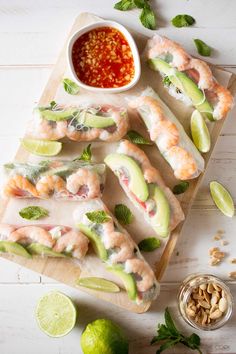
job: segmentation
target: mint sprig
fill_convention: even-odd
[[[48,216],[49,213],[48,210],[42,207],[36,206],[29,206],[24,208],[19,211],[19,215],[23,218],[29,220],[37,220],[44,217]]]
[[[111,217],[103,210],[96,210],[98,211],[87,212],[86,215],[89,220],[95,223],[100,224],[105,223],[111,220]]]
[[[164,342],[156,352],[156,354],[160,354],[161,353],[165,350],[174,346],[175,345],[180,343],[189,348],[193,350],[197,350],[199,354],[203,354],[202,353],[200,349],[200,337],[196,334],[194,333],[188,337],[183,334],[177,329],[171,316],[168,307],[165,310],[165,324],[158,324],[157,335],[152,339],[151,344],[158,344],[161,340],[161,342],[165,341]]]
[[[83,151],[81,155],[78,157],[72,160],[75,161],[82,161],[91,162],[92,156],[91,148],[91,144],[89,144]]]
[[[126,225],[131,224],[131,223],[133,220],[133,215],[129,208],[126,205],[122,204],[116,204],[114,212],[116,217],[118,221],[124,225]]]
[[[63,82],[63,86],[65,91],[69,94],[72,95],[76,95],[78,94],[80,89],[78,85],[73,81],[68,78],[64,78],[62,82]]]

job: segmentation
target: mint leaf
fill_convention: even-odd
[[[122,0],[118,2],[114,5],[115,10],[116,9],[122,11],[126,11],[132,9],[136,7],[134,1],[132,0]]]
[[[23,218],[29,220],[37,220],[44,217],[48,216],[49,213],[48,210],[42,207],[36,206],[29,206],[24,208],[19,211],[19,215]]]
[[[134,130],[130,130],[127,134],[128,139],[133,143],[139,145],[151,145],[154,144],[150,141],[144,138],[142,135],[135,131]]]
[[[51,101],[50,104],[50,109],[54,109],[57,105],[58,104],[54,101]]]
[[[156,352],[156,354],[160,354],[161,353],[165,350],[172,347],[180,341],[177,339],[173,340],[168,341],[160,346],[160,347]]]
[[[189,182],[185,181],[183,181],[173,187],[173,192],[176,196],[177,195],[184,193],[189,187]]]
[[[196,47],[199,54],[203,56],[207,56],[207,57],[211,55],[211,49],[206,43],[199,39],[194,39],[194,42]]]
[[[133,215],[129,208],[126,205],[122,204],[117,204],[115,207],[114,213],[118,221],[124,225],[128,225],[129,224],[133,221]]]
[[[82,161],[91,162],[92,156],[91,148],[91,144],[89,144],[83,151],[80,157],[78,157],[74,159],[73,160],[73,161],[77,161],[82,160]]]
[[[186,14],[182,14],[175,16],[171,21],[172,25],[179,28],[182,27],[187,27],[193,25],[195,23],[195,19],[191,16]]]
[[[95,223],[100,224],[105,223],[111,220],[111,218],[105,211],[101,210],[96,210],[98,211],[88,212],[86,214],[87,218],[91,221]]]
[[[164,76],[162,80],[162,81],[164,85],[164,86],[169,87],[172,83],[168,76]]]
[[[63,81],[64,90],[69,94],[71,95],[75,95],[78,94],[78,93],[80,89],[78,85],[73,81],[68,78],[64,78]]]
[[[160,247],[161,243],[162,242],[158,239],[154,237],[150,237],[150,238],[143,239],[143,240],[139,242],[138,246],[141,252],[142,251],[147,252],[151,252]]]
[[[156,27],[156,20],[154,12],[151,10],[150,6],[143,8],[140,16],[140,20],[144,27],[148,28],[149,29],[154,30]]]
[[[167,327],[172,335],[177,335],[177,336],[179,335],[179,331],[176,328],[174,323],[172,319],[168,308],[165,309],[165,315],[164,313],[165,318],[165,322]]]
[[[148,3],[148,0],[134,0],[134,2],[137,8],[142,9],[146,7],[150,7]]]

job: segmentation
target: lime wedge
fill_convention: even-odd
[[[54,156],[58,154],[61,150],[62,148],[62,144],[61,142],[53,141],[42,140],[32,139],[22,139],[21,142],[23,147],[29,152],[36,155],[43,156]]]
[[[230,194],[224,187],[224,186],[219,183],[215,181],[211,181],[213,182],[210,182],[210,190],[212,198],[216,205],[223,214],[229,217],[233,217],[234,213],[234,204],[232,198]]]
[[[60,337],[64,336],[70,332],[74,328],[76,321],[76,309],[73,303],[70,298],[60,292],[54,291],[55,292],[50,292],[43,296],[39,301],[36,308],[36,318],[39,326],[41,330],[49,336],[54,337]]]
[[[113,293],[120,292],[120,288],[114,283],[110,281],[103,278],[91,277],[86,277],[88,278],[83,278],[79,279],[76,283],[77,285],[95,290],[104,292],[108,292]]]
[[[194,144],[200,152],[206,153],[210,150],[211,142],[210,134],[208,128],[202,115],[198,110],[196,110],[192,113],[191,120],[191,132]]]

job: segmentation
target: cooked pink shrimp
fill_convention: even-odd
[[[165,156],[167,160],[173,168],[176,178],[183,180],[186,180],[192,178],[197,173],[198,169],[196,162],[191,154],[184,149],[178,146],[175,146],[171,148],[166,152]]]
[[[27,192],[29,196],[38,197],[38,193],[35,187],[26,177],[20,175],[16,175],[11,178],[8,181],[5,187],[4,188],[4,194],[7,196],[19,196],[19,197],[23,196],[27,196]]]
[[[128,238],[125,234],[120,232],[114,231],[109,234],[108,233],[104,239],[104,244],[106,249],[114,249],[114,253],[110,257],[111,262],[114,263],[124,262],[128,259],[132,258],[134,255],[134,244],[131,239]]]
[[[152,122],[152,125],[154,125],[153,123],[165,119],[165,114],[164,116],[163,110],[161,106],[158,101],[154,98],[149,96],[141,96],[136,99],[130,102],[129,105],[132,108],[138,109],[139,107],[146,106],[150,109],[150,115]],[[155,140],[155,138],[152,139],[152,135],[150,140]],[[150,131],[150,134],[152,134],[152,131]]]
[[[114,233],[115,228],[114,224],[112,220],[111,218],[111,220],[107,222],[102,224],[104,234],[107,235],[108,238],[109,236],[113,231]]]
[[[7,240],[12,232],[16,230],[16,227],[6,224],[0,224],[0,240]]]
[[[76,258],[81,259],[85,256],[88,250],[88,244],[89,242],[87,237],[85,236],[80,232],[76,230],[70,230],[70,231],[61,236],[56,242],[55,246],[54,246],[53,250],[60,253],[64,251],[68,252],[72,252],[72,256]]]
[[[56,175],[53,175],[49,176],[44,176],[40,178],[36,185],[36,188],[41,198],[48,198],[52,192],[55,192],[61,195],[68,195],[68,192],[66,188],[66,182],[60,177]]]
[[[213,87],[214,83],[214,79],[210,68],[207,63],[199,59],[192,58],[189,64],[189,68],[186,73],[191,75],[197,82],[199,88],[202,89],[210,89]]]
[[[172,65],[181,71],[186,69],[188,66],[191,58],[179,44],[166,38],[166,37],[158,35],[155,35],[155,36],[148,40],[147,51],[147,55],[149,59],[153,59],[157,57],[161,57],[166,54],[170,54],[172,55],[172,59],[170,63]]]
[[[173,122],[165,120],[156,123],[151,130],[151,131],[150,137],[152,134],[151,140],[156,140],[158,141],[158,145],[161,150],[166,150],[174,146],[178,145],[180,139],[179,132],[178,128],[176,126]]]
[[[118,141],[127,133],[129,125],[127,114],[122,112],[121,110],[116,109],[112,108],[114,109],[111,109],[111,115],[116,125],[116,130],[110,133],[108,129],[104,129],[100,130],[99,138],[104,141]]]
[[[67,180],[66,186],[68,191],[73,194],[77,194],[82,186],[87,186],[88,188],[87,194],[87,198],[92,198],[99,197],[100,195],[100,180],[98,175],[96,172],[86,168],[80,168],[79,170],[68,177]]]
[[[154,285],[156,280],[155,277],[154,273],[150,267],[144,260],[136,258],[137,259],[133,258],[126,261],[125,265],[125,269],[127,273],[132,273],[136,274],[142,278],[141,280],[137,280],[137,287],[140,292],[144,292],[149,290]]]
[[[229,91],[227,89],[216,82],[214,83],[214,87],[212,91],[217,97],[218,101],[215,107],[214,108],[213,117],[218,120],[219,120],[226,117],[227,114],[232,107],[233,105],[233,97]]]
[[[62,139],[66,135],[67,127],[67,121],[59,121],[57,122],[51,121],[44,119],[36,119],[32,122],[31,122],[27,132],[31,137],[39,139],[56,140]]]
[[[69,126],[67,129],[66,135],[70,140],[77,141],[90,141],[98,139],[99,135],[101,130],[97,128],[91,128],[86,131],[80,130],[76,130]]]
[[[36,242],[48,247],[52,247],[55,241],[53,240],[51,235],[48,231],[41,227],[37,226],[24,226],[26,227],[21,227],[11,233],[8,238],[9,241],[17,242],[25,244]]]

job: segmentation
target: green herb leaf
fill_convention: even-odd
[[[172,335],[179,335],[179,333],[175,326],[175,325],[172,319],[168,308],[166,308],[165,313],[165,322],[167,327]]]
[[[160,347],[156,352],[156,354],[160,354],[161,353],[165,350],[172,347],[180,341],[177,339],[174,340],[170,340],[160,346]]]
[[[123,224],[123,225],[127,225],[131,223],[133,219],[133,215],[129,208],[126,205],[122,204],[117,204],[114,211],[115,215],[119,222]]]
[[[140,16],[140,20],[144,27],[148,28],[149,29],[154,30],[156,27],[156,20],[155,15],[150,6],[143,8]]]
[[[42,207],[36,206],[29,206],[24,208],[19,211],[19,215],[23,218],[29,220],[37,220],[44,217],[48,216],[49,213],[48,210]]]
[[[160,247],[161,243],[162,242],[158,239],[154,237],[150,237],[150,238],[143,239],[143,240],[139,242],[138,246],[141,252],[142,251],[147,252],[151,252]]]
[[[183,344],[192,349],[198,349],[198,348],[200,345],[200,338],[197,334],[193,333],[191,336],[187,337],[181,341]]]
[[[78,85],[74,82],[68,78],[64,78],[63,81],[63,85],[66,92],[71,95],[75,95],[78,94],[78,93],[80,89]]]
[[[88,212],[87,211],[86,215],[89,220],[98,224],[106,223],[106,222],[110,221],[111,218],[105,211],[101,210],[96,210],[98,211]]]
[[[9,163],[2,165],[5,167],[3,168],[10,169],[14,169],[15,168],[15,164],[13,163]]]
[[[171,21],[172,25],[179,28],[182,27],[187,27],[193,25],[195,23],[195,19],[191,16],[186,14],[182,14],[175,16]]]
[[[211,55],[211,49],[206,43],[199,39],[194,39],[194,42],[198,52],[200,55],[205,56],[207,57]]]
[[[142,9],[146,7],[150,7],[148,3],[148,0],[134,0],[134,2],[137,8]]]
[[[168,76],[164,76],[162,80],[162,81],[164,85],[165,86],[169,87],[172,83]]]
[[[114,8],[121,11],[125,11],[130,10],[136,7],[134,1],[132,0],[122,0],[118,2],[114,5]]]
[[[189,187],[189,182],[185,181],[180,182],[179,184],[175,185],[173,189],[173,193],[177,195],[180,194],[184,193]]]
[[[139,145],[151,145],[154,144],[150,141],[144,138],[142,135],[135,131],[134,130],[130,130],[127,134],[128,139],[133,143]]]
[[[88,162],[91,162],[92,156],[91,148],[91,144],[89,144],[83,151],[80,157],[73,159],[73,161],[77,161],[80,160]]]
[[[55,101],[51,101],[50,104],[50,108],[52,109],[56,107],[57,103]]]

